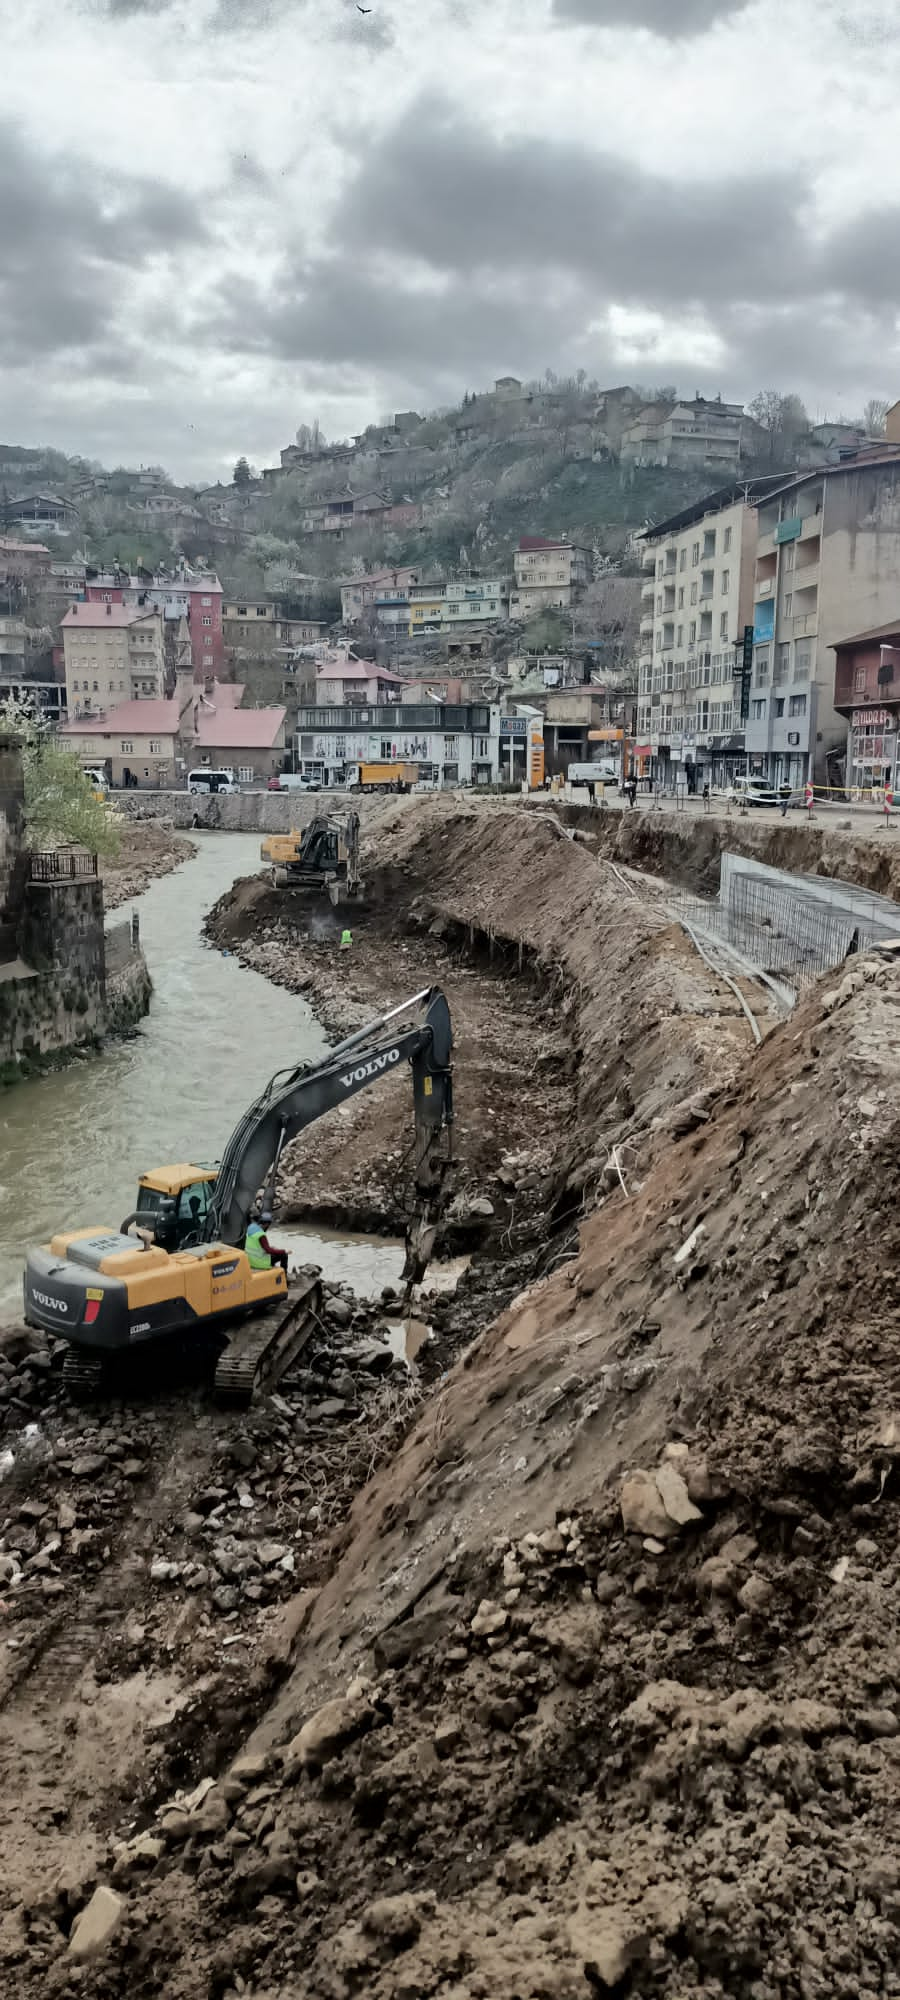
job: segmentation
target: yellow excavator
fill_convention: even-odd
[[[327,815],[317,814],[303,830],[269,836],[261,845],[261,859],[271,867],[273,885],[321,892],[328,895],[333,908],[348,900],[360,900],[364,886],[360,877],[359,848],[360,823],[358,813],[347,811]]]
[[[282,1149],[309,1124],[407,1063],[412,1075],[415,1126],[414,1163],[418,1210],[408,1241],[405,1277],[412,1283],[422,1274],[435,1234],[430,1222],[452,1152],[452,1031],[448,1003],[440,989],[430,987],[334,1046],[320,1063],[278,1072],[240,1120],[217,1166],[173,1165],[142,1174],[135,1207],[116,1231],[107,1225],[58,1234],[28,1254],[24,1279],[24,1319],[69,1343],[63,1378],[77,1395],[100,1389],[110,1357],[166,1337],[223,1329],[225,1343],[216,1368],[216,1391],[227,1400],[248,1404],[256,1390],[278,1381],[312,1333],[320,1300],[318,1272],[309,1270],[290,1285],[281,1268],[253,1269],[243,1243],[254,1208],[272,1209]],[[269,1313],[263,1326],[235,1326],[252,1315]],[[419,1020],[402,1021],[415,1008]]]

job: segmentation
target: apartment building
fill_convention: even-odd
[[[852,798],[858,791],[864,795],[890,785],[896,793],[900,779],[898,748],[900,744],[900,619],[896,614],[893,620],[870,631],[847,637],[835,646],[834,703],[837,712],[846,722],[848,731],[844,780]]]
[[[500,578],[487,579],[469,578],[464,581],[444,584],[419,584],[410,586],[408,610],[408,637],[414,637],[424,633],[446,633],[474,622],[496,622],[503,614],[503,582]]]
[[[705,399],[698,395],[691,401],[678,399],[648,405],[624,425],[619,452],[623,462],[648,466],[672,466],[721,465],[724,474],[739,467],[745,429],[752,432],[756,428],[746,419],[742,404],[725,404],[721,398]]]
[[[851,460],[797,476],[781,484],[760,504],[755,569],[752,675],[746,729],[747,768],[774,783],[842,782],[846,749],[846,718],[835,709],[833,649],[852,634],[868,632],[896,617],[900,568],[900,448],[882,444]]]
[[[640,770],[663,784],[726,783],[744,765],[740,679],[744,634],[752,625],[758,501],[780,483],[778,476],[722,487],[649,531],[644,538],[644,576],[641,604],[636,752]]]
[[[569,609],[578,590],[590,581],[593,569],[591,551],[563,540],[555,541],[533,536],[521,537],[514,558],[514,587],[510,596],[509,613],[510,619],[525,621],[547,607]]]
[[[187,619],[190,634],[193,671],[197,675],[221,675],[225,661],[222,622],[222,585],[215,573],[148,577],[115,573],[88,575],[84,591],[88,602],[136,607],[149,606],[159,610],[166,620]]]
[[[379,618],[379,622],[403,622],[404,628],[408,620],[408,587],[418,581],[418,573],[411,567],[393,567],[346,580],[341,586],[342,621],[346,625],[357,624],[369,616],[379,614],[381,608],[397,607],[400,614],[397,620]]]
[[[73,720],[131,700],[161,700],[165,693],[166,671],[163,616],[156,608],[84,602],[73,604],[62,619],[61,630],[63,639],[68,713]]]

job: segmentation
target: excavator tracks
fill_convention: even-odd
[[[76,1348],[68,1347],[64,1356],[62,1373],[63,1387],[74,1402],[87,1402],[98,1396],[102,1388],[106,1371],[104,1358]]]
[[[318,1269],[300,1271],[292,1282],[285,1312],[278,1306],[251,1323],[235,1329],[217,1364],[214,1385],[217,1401],[247,1408],[255,1395],[274,1386],[302,1351],[320,1324],[321,1306],[321,1287]]]

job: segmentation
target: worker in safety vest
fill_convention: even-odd
[[[339,947],[341,951],[349,951],[352,947],[352,932],[347,928],[342,931]]]
[[[269,1270],[277,1263],[287,1275],[288,1267],[288,1251],[271,1246],[266,1231],[272,1220],[271,1211],[264,1210],[253,1218],[246,1232],[244,1244],[251,1270]]]

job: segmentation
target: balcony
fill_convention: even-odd
[[[801,516],[792,516],[779,522],[776,527],[774,537],[775,543],[779,545],[798,540],[802,532],[803,522]]]
[[[795,637],[814,636],[817,632],[818,620],[817,611],[805,614],[796,615],[786,621]]]

